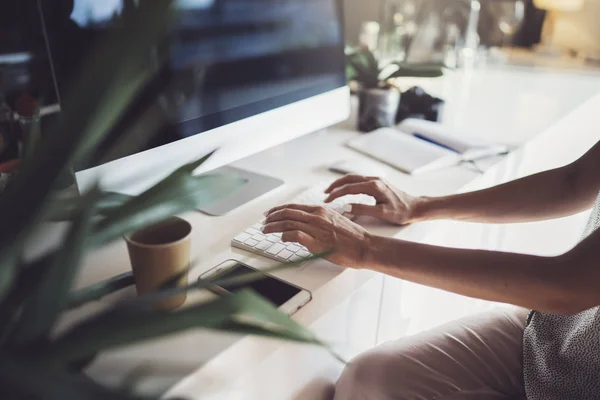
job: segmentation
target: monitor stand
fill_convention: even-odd
[[[211,216],[222,216],[239,207],[283,185],[284,181],[264,175],[259,174],[229,166],[225,166],[206,173],[211,175],[220,174],[231,176],[235,176],[241,178],[242,182],[239,188],[233,191],[228,195],[209,205],[199,208],[198,211]]]

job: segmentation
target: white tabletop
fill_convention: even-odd
[[[343,367],[322,349],[250,337],[239,339],[206,332],[190,332],[102,355],[88,370],[93,377],[108,384],[122,385],[129,381],[139,392],[163,391],[176,383],[169,394],[200,399],[310,399],[327,398],[328,391]],[[365,271],[346,271],[320,260],[297,271],[284,272],[279,275],[313,292],[313,300],[293,317],[330,342],[344,357],[351,357],[385,340],[420,331],[454,316],[459,316],[492,306],[427,289]],[[600,90],[600,75],[595,75],[502,68],[467,72],[455,71],[436,81],[406,80],[405,85],[419,84],[448,101],[444,123],[504,143],[518,145],[529,142]],[[232,237],[260,219],[262,212],[272,206],[288,201],[303,188],[318,182],[337,178],[325,168],[336,160],[363,157],[344,147],[344,143],[357,135],[351,120],[334,128],[307,136],[240,161],[236,166],[282,178],[287,182],[285,186],[221,218],[212,218],[196,213],[184,215],[194,226],[192,259],[201,261],[191,275],[191,280],[226,259],[235,258],[260,269],[272,264],[268,261],[231,248],[229,244]],[[585,106],[560,127],[547,132],[523,150],[518,151],[482,177],[471,169],[458,167],[412,177],[382,166],[392,183],[413,194],[438,195],[454,192],[474,181],[479,185],[488,185],[568,161],[582,153],[597,136],[589,126],[599,126],[600,97]],[[515,246],[502,229],[469,226],[464,241],[456,241],[455,224],[449,231],[443,223],[416,225],[403,230],[366,220],[368,228],[385,235],[465,247]],[[125,244],[119,242],[91,254],[78,281],[79,287],[128,271],[129,263]],[[78,310],[70,318],[86,315],[101,308],[118,296],[132,295],[129,290]],[[452,299],[457,308],[449,310],[441,303],[432,299]],[[544,251],[543,246],[529,247],[522,245],[514,250]],[[555,239],[563,245],[569,240]],[[574,228],[580,222],[570,222]]]

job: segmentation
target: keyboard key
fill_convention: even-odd
[[[249,234],[246,233],[242,233],[240,234],[234,238],[235,241],[241,243],[243,243],[251,237]]]
[[[263,241],[261,241],[258,245],[254,246],[257,249],[264,251],[273,246],[273,243],[269,241],[265,240]]]
[[[272,234],[270,234],[265,236],[265,240],[267,240],[273,243],[275,243],[280,242],[280,238]]]
[[[234,247],[246,248],[253,246],[251,251],[257,254],[281,261],[293,260],[297,260],[297,257],[310,258],[312,255],[307,248],[297,243],[282,243],[282,233],[264,235],[262,231],[265,219],[261,218],[244,232],[235,237],[231,242]],[[354,203],[372,205],[376,203],[373,197],[366,195],[350,195],[340,198],[329,204],[323,204],[327,195],[323,192],[329,186],[331,182],[323,182],[322,184],[311,187],[301,193],[295,199],[290,199],[287,203],[318,205],[324,206],[350,218],[352,216],[347,213],[343,213],[349,209],[343,209],[345,205]],[[276,255],[284,250],[287,250],[281,256]],[[288,252],[294,254],[290,257]]]
[[[298,262],[303,260],[306,258],[301,257],[296,254],[293,255],[293,256],[289,258],[289,261],[294,262]]]
[[[282,251],[285,247],[283,244],[279,243],[275,243],[274,245],[270,247],[267,251],[267,253],[274,255],[278,255],[278,253]]]
[[[302,258],[307,258],[311,256],[311,252],[310,254],[308,251],[300,249],[296,254],[297,255]]]
[[[279,257],[283,259],[287,260],[295,254],[290,251],[285,249],[277,253],[277,257]]]
[[[286,246],[287,247],[285,248],[293,253],[295,253],[301,249],[297,244],[291,243]]]
[[[258,234],[262,234],[262,232],[254,228],[249,228],[244,231],[252,236]]]

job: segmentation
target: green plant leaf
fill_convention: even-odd
[[[379,72],[379,63],[374,54],[374,53],[368,50],[364,50],[358,53],[365,59],[365,60],[369,73],[373,75],[377,75]]]
[[[14,283],[16,278],[17,263],[23,247],[23,241],[15,239],[12,249],[8,246],[0,246],[0,251],[4,251],[4,256],[0,256],[0,301],[2,301],[6,294]]]
[[[313,344],[323,345],[312,333],[292,320],[269,303],[249,290],[245,290],[205,303],[188,307],[174,312],[146,311],[131,312],[131,309],[121,310],[114,309],[92,318],[74,327],[46,346],[34,350],[36,356],[52,364],[64,364],[102,351],[148,340],[194,328],[224,330],[228,322],[250,323],[268,330],[275,337]]]
[[[192,162],[181,167],[172,175],[180,175],[193,174],[194,171],[201,166],[213,156],[217,151],[218,150],[214,150],[196,161]]]
[[[312,332],[308,330],[293,320],[286,314],[280,311],[273,305],[265,299],[255,294],[250,290],[245,290],[235,293],[231,296],[239,296],[239,299],[245,303],[243,309],[239,312],[233,315],[230,321],[238,323],[247,323],[267,329],[276,334],[279,333],[281,338],[302,342],[323,345]]]
[[[354,67],[348,64],[346,66],[346,74],[347,80],[348,82],[355,81],[359,78],[358,77]]]
[[[347,76],[348,80],[355,80],[361,83],[366,88],[374,88],[378,86],[379,82],[379,65],[372,52],[365,50],[358,50],[347,56]]]
[[[217,276],[212,279],[204,279],[198,278],[199,288],[206,288],[211,285],[215,285],[227,289],[235,287],[244,287],[258,280],[263,279],[269,274],[280,271],[301,266],[306,262],[324,258],[328,256],[331,252],[324,252],[312,256],[303,260],[281,264],[255,272],[244,274],[239,276],[222,279]]]
[[[355,67],[356,80],[361,83],[363,87],[367,89],[376,88],[379,86],[379,82],[378,75],[374,75],[365,70],[360,67]]]
[[[395,73],[399,71],[400,67],[397,63],[391,63],[382,68],[379,74],[378,79],[385,82],[386,81]]]
[[[232,333],[244,335],[250,335],[268,337],[276,339],[281,339],[279,332],[272,331],[269,327],[262,326],[258,323],[246,321],[231,321],[223,324],[218,328],[229,333]],[[294,341],[293,339],[287,338],[286,340]],[[300,338],[299,341],[304,342],[303,338]]]
[[[242,335],[249,335],[267,337],[277,339],[281,339],[279,334],[256,324],[245,322],[228,322],[220,327],[220,329],[229,333],[236,333]],[[321,343],[319,345],[327,349],[330,353],[334,357],[343,364],[347,364],[349,361],[340,355],[328,345]],[[293,341],[289,338],[285,340]],[[298,341],[303,342],[303,339]]]
[[[244,181],[239,177],[214,174],[195,176],[191,175],[191,171],[195,170],[200,163],[194,162],[179,169],[155,186],[139,196],[133,198],[122,206],[112,210],[105,218],[97,223],[94,229],[92,241],[94,245],[100,245],[119,238],[123,235],[153,224],[175,215],[199,208],[218,200],[238,188]]]
[[[141,397],[119,392],[102,387],[82,374],[72,375],[59,369],[45,367],[34,361],[0,354],[0,394],[11,395],[18,399],[28,399],[33,398],[37,399],[60,400],[140,400],[147,399]]]
[[[34,293],[30,294],[25,302],[16,331],[15,337],[17,346],[21,346],[43,339],[53,326],[58,315],[63,311],[67,304],[69,291],[82,257],[85,252],[91,226],[91,221],[95,214],[95,205],[100,194],[100,190],[96,187],[83,197],[79,216],[73,223],[65,239],[61,248],[54,252],[53,257],[47,259],[48,265]]]
[[[63,103],[64,107],[52,128],[43,135],[51,140],[45,140],[33,163],[22,166],[17,177],[0,198],[0,219],[4,227],[0,231],[0,300],[5,296],[16,275],[16,265],[21,256],[26,239],[40,220],[49,202],[51,192],[63,172],[74,162],[85,159],[103,139],[108,131],[121,116],[125,108],[139,91],[151,73],[144,58],[164,34],[170,18],[170,1],[147,1],[126,30],[121,30],[103,45],[88,61]],[[111,60],[112,66],[108,67],[106,61]]]
[[[84,305],[90,302],[99,300],[104,297],[118,291],[135,284],[135,279],[131,270],[106,280],[71,293],[69,296],[68,307],[70,309],[76,308]],[[175,289],[180,289],[176,285],[183,276],[188,273],[197,263],[192,261],[189,267],[179,273],[174,277],[170,279],[162,285],[157,292],[162,292]],[[196,287],[192,284],[182,292],[175,293],[178,294],[184,293]],[[135,300],[142,299],[152,294],[145,295],[136,297]],[[169,294],[167,297],[172,296],[176,294]]]
[[[372,76],[376,76],[379,72],[379,64],[375,56],[371,51],[364,49],[360,49],[355,52],[349,55],[348,58],[349,63],[358,68],[364,71],[368,74]]]
[[[36,260],[30,264],[19,266],[20,273],[11,288],[4,300],[0,304],[0,326],[2,327],[0,339],[0,348],[3,348],[11,336],[17,324],[20,313],[24,302],[27,297],[40,283],[44,272],[51,263],[50,260],[53,254],[46,254],[43,258]]]
[[[107,280],[76,291],[70,295],[67,308],[71,309],[79,307],[93,301],[96,301],[110,294],[135,284],[135,281],[132,272],[127,272]]]
[[[396,71],[388,75],[384,80],[388,80],[393,78],[404,77],[416,77],[431,78],[443,76],[444,70],[442,65],[438,64],[418,64],[396,63],[391,64],[398,67]]]
[[[168,281],[157,291],[121,301],[114,306],[115,309],[148,309],[156,302],[165,299],[187,293],[191,291],[206,290],[214,291],[217,287],[223,289],[232,291],[236,289],[240,290],[245,288],[252,283],[266,278],[268,274],[283,270],[297,267],[306,262],[325,257],[328,253],[324,253],[307,258],[302,261],[286,263],[275,266],[259,271],[249,273],[234,277],[222,279],[218,276],[207,279],[198,278],[197,281],[182,287],[172,287],[181,278],[181,274],[188,273],[193,267],[184,271]],[[132,273],[127,273],[98,284],[103,291],[102,296],[106,295],[123,287],[116,287],[111,291],[110,281],[119,279],[128,280]],[[87,295],[84,288],[75,299],[82,298],[80,302],[75,303],[77,306],[82,305],[84,300],[91,298],[89,301],[99,299],[100,295],[94,297],[94,293]],[[218,294],[224,294],[220,290]],[[192,267],[196,263],[191,263]]]
[[[47,214],[44,219],[50,221],[55,221],[55,222],[72,220],[78,215],[82,203],[80,195],[69,192],[68,196],[56,198],[52,200],[51,205]],[[103,192],[97,202],[96,206],[97,214],[104,215],[112,210],[121,206],[131,199],[132,197],[124,194],[109,192]]]

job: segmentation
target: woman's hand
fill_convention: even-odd
[[[348,195],[355,194],[365,194],[374,197],[376,201],[376,205],[372,206],[357,204],[352,205],[352,210],[351,214],[355,216],[368,216],[373,217],[398,225],[406,225],[417,221],[417,208],[421,199],[411,196],[395,188],[380,178],[374,177],[366,177],[358,175],[348,175],[333,183],[326,191],[329,195],[325,202],[331,202],[338,198]]]
[[[291,204],[275,208],[268,212],[263,230],[264,234],[277,233],[282,233],[282,241],[287,242],[296,242],[306,247],[311,253],[316,254],[331,252],[326,258],[333,263],[347,268],[360,269],[364,268],[366,253],[370,245],[371,237],[367,231],[344,216],[323,207]]]

